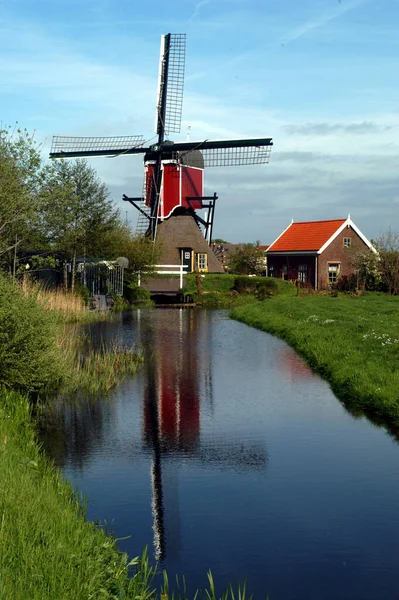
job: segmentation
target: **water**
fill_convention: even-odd
[[[119,543],[121,549],[136,557],[147,543],[151,557],[167,568],[171,580],[174,573],[185,573],[190,591],[206,584],[206,571],[211,568],[219,590],[229,582],[237,583],[246,577],[248,589],[259,599],[268,593],[271,600],[393,599],[399,597],[397,566],[399,554],[399,449],[396,440],[364,418],[351,416],[334,396],[327,383],[313,374],[284,342],[229,319],[224,311],[165,310],[155,309],[124,314],[117,323],[101,323],[91,328],[92,338],[140,344],[145,351],[145,363],[134,379],[127,379],[110,397],[72,404],[58,401],[43,423],[43,444],[65,474],[88,498],[87,518],[106,523],[118,537],[132,536]]]

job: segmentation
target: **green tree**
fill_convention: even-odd
[[[350,259],[354,269],[356,281],[356,289],[363,288],[370,290],[377,290],[381,282],[381,276],[379,256],[369,249],[365,249],[365,250],[354,253]]]
[[[40,154],[40,149],[33,136],[26,131],[18,128],[2,128],[0,133],[0,258],[3,266],[10,270],[15,269],[17,248],[25,247],[38,243],[36,225],[39,218],[39,203],[40,191],[44,176],[45,170]]]
[[[255,243],[249,243],[243,244],[232,252],[228,263],[229,271],[240,274],[253,275],[260,275],[265,274],[265,253],[259,248],[260,242],[256,241]]]
[[[399,294],[399,233],[389,230],[376,239],[375,244],[378,251],[379,261],[379,268],[381,275],[381,277],[385,284],[389,293],[395,295]]]
[[[161,254],[161,249],[160,245],[149,238],[141,238],[137,236],[132,236],[126,239],[124,243],[120,246],[122,253],[129,261],[129,266],[126,272],[126,281],[129,283],[137,283],[137,277],[140,272],[140,278],[146,278],[154,272],[154,266],[159,262]]]
[[[109,245],[115,250],[111,232],[123,231],[120,215],[112,200],[108,199],[109,193],[107,187],[99,178],[94,168],[90,166],[86,160],[77,159],[73,161],[61,160],[53,163],[47,172],[47,176],[42,190],[43,230],[53,249],[63,251],[68,259],[72,261],[72,288],[74,284],[76,259],[79,255],[95,258],[112,258],[108,255]]]

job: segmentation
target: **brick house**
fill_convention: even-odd
[[[302,283],[317,290],[327,289],[337,282],[341,276],[348,276],[354,274],[354,268],[352,262],[354,255],[365,250],[376,253],[373,246],[349,217],[345,219],[291,223],[269,247],[266,252],[268,275]]]

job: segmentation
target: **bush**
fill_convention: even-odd
[[[279,293],[278,284],[272,279],[266,279],[257,282],[256,295],[259,300],[263,300]]]
[[[137,302],[142,302],[150,300],[151,296],[149,292],[144,288],[133,283],[126,286],[124,294],[126,298],[130,303]]]
[[[89,303],[89,299],[91,295],[89,290],[88,287],[80,283],[76,283],[75,286],[75,293],[80,297],[81,297],[85,304],[87,307]]]
[[[55,314],[50,311],[46,311],[33,296],[25,296],[19,286],[15,285],[0,275],[0,386],[27,392],[34,392],[60,380],[62,373],[61,355],[56,343],[58,328]]]
[[[127,308],[129,308],[129,304],[126,298],[113,294],[112,297],[113,301],[112,310],[116,312],[121,311]]]
[[[338,280],[334,286],[334,290],[335,289],[339,291],[355,291],[357,287],[357,282],[355,273],[350,275],[342,275]]]
[[[253,278],[242,276],[244,277],[235,277],[233,289],[240,293],[240,294],[244,293],[253,294],[256,292],[257,286],[257,281]]]

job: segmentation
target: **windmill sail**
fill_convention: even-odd
[[[174,144],[173,149],[177,158],[180,157],[180,161],[184,161],[184,156],[188,153],[192,153],[194,149],[202,154],[204,166],[209,167],[237,166],[259,164],[267,164],[269,161],[271,150],[273,143],[271,138],[251,138],[249,139],[227,140],[207,140],[203,142],[186,142]]]
[[[160,142],[162,142],[164,133],[179,133],[181,127],[184,81],[186,42],[186,34],[168,34],[161,37],[161,46],[158,80],[156,119],[156,127],[155,132],[161,137]]]
[[[60,136],[53,136],[50,158],[94,156],[119,155],[117,154],[144,152],[149,149],[143,149],[144,139],[142,135],[137,135],[133,136],[92,137]]]

